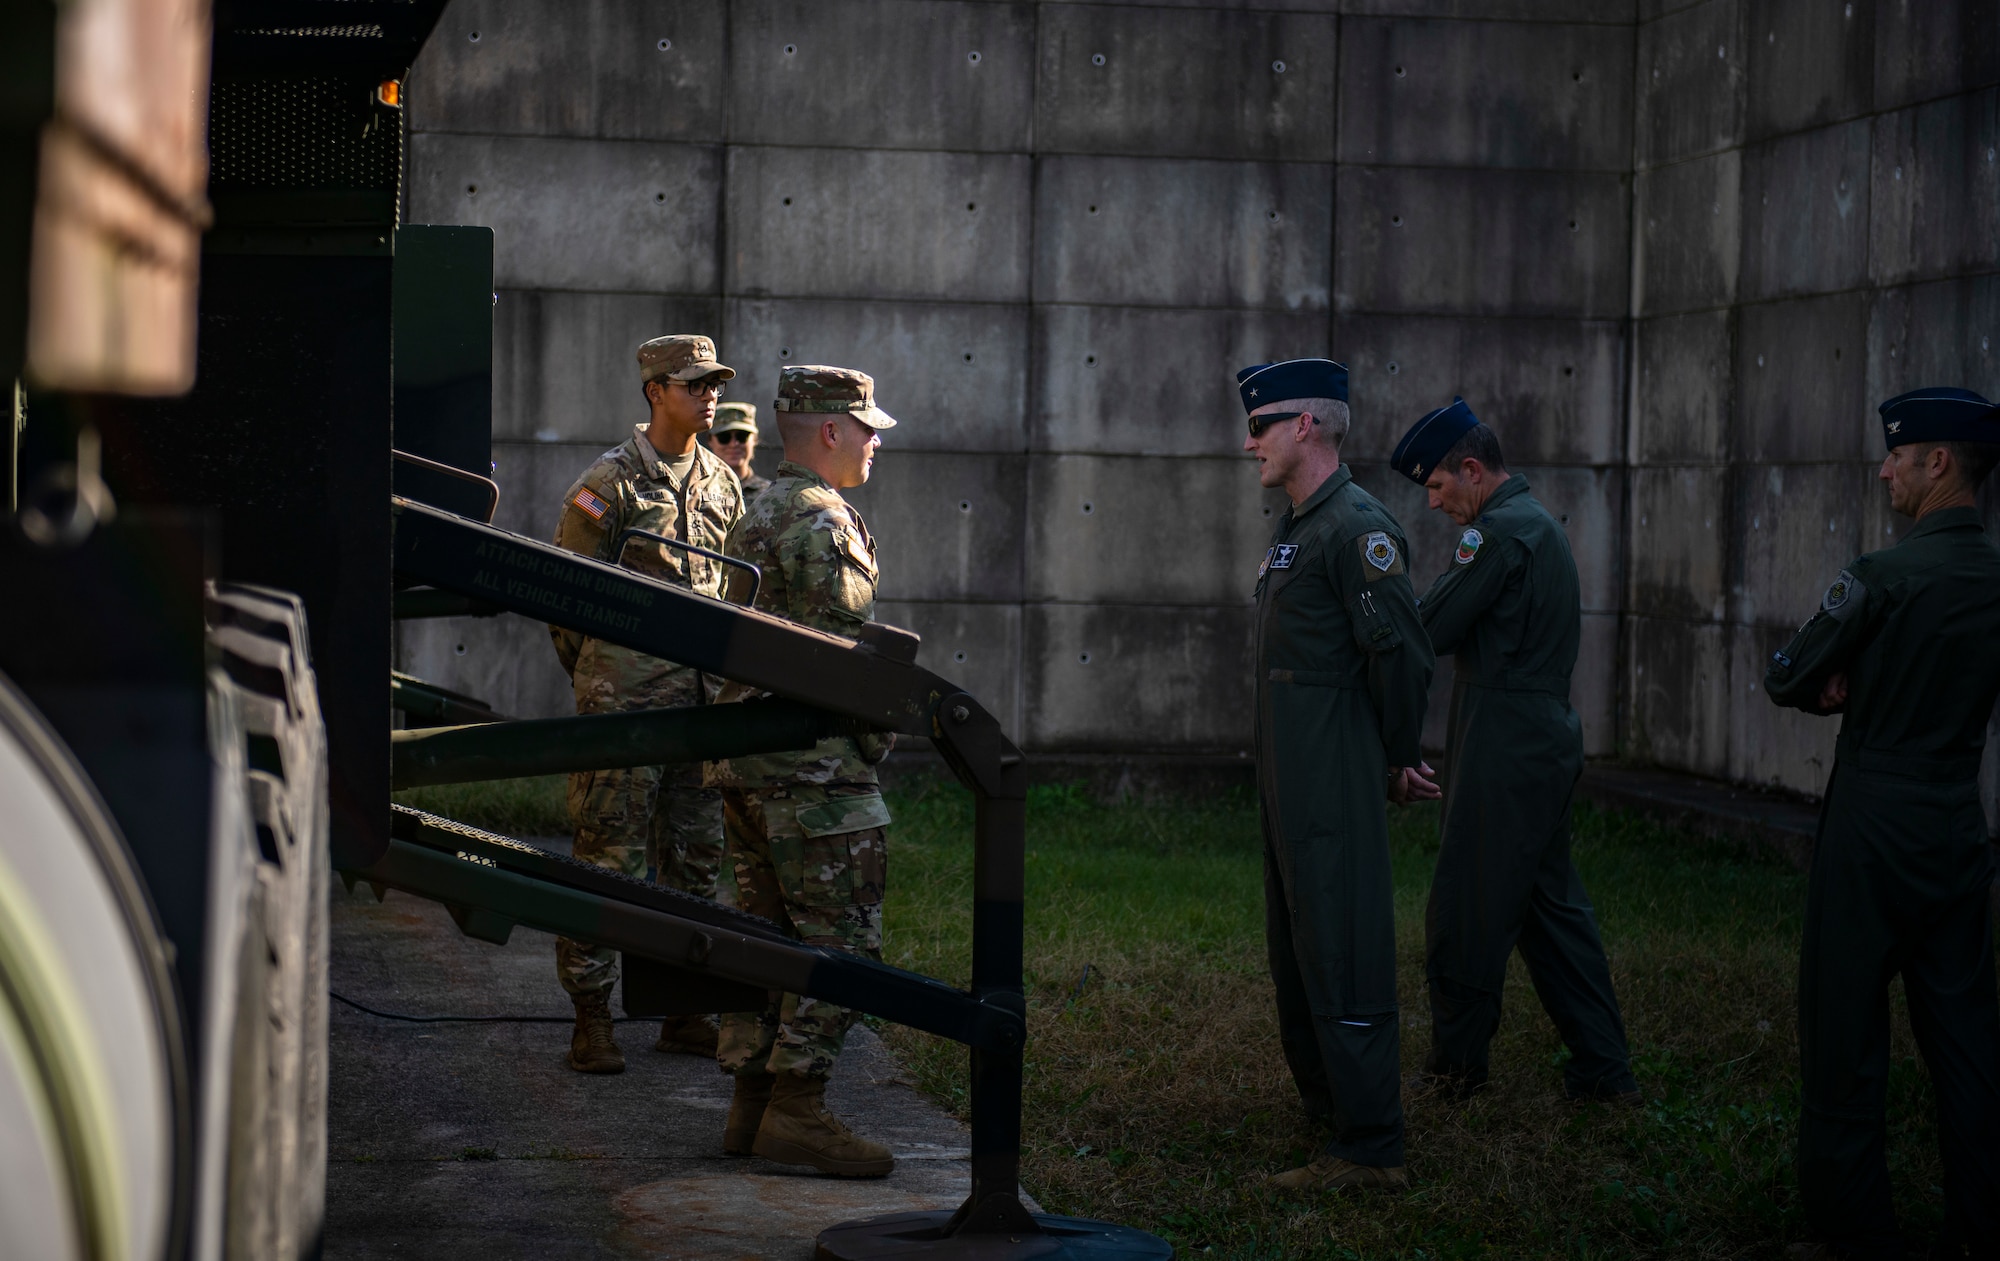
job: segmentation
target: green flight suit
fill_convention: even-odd
[[[1509,955],[1518,947],[1540,1001],[1573,1054],[1565,1069],[1565,1089],[1572,1097],[1598,1097],[1634,1090],[1626,1036],[1591,904],[1569,854],[1571,794],[1583,767],[1582,726],[1568,698],[1580,640],[1580,583],[1566,534],[1518,474],[1496,487],[1475,522],[1463,532],[1455,556],[1420,602],[1420,616],[1435,652],[1457,654],[1448,736],[1441,845],[1426,919],[1427,971],[1434,1026],[1425,1070],[1471,1087],[1487,1080],[1489,1045],[1498,1025]]]
[[[1885,1092],[1889,1066],[1888,983],[1902,974],[1911,1023],[1937,1095],[1948,1227],[1980,1257],[2000,1250],[2000,1000],[1996,999],[1991,912],[1994,860],[1976,784],[1985,728],[2000,690],[2000,550],[1984,534],[1975,508],[1933,510],[1911,528],[1899,545],[1860,557],[1828,588],[1820,607],[1770,663],[1764,685],[1775,703],[1817,714],[1828,676],[1845,672],[1848,696],[1812,858],[1799,983],[1799,1033],[1803,1094],[1797,1173],[1808,1226],[1815,1236],[1872,1257],[1898,1255],[1902,1247],[1891,1202],[1885,1151]]]
[[[1328,1153],[1365,1165],[1391,1168],[1404,1165],[1392,895],[1385,796],[1388,767],[1416,765],[1433,654],[1421,628],[1406,570],[1404,536],[1395,519],[1341,467],[1304,501],[1284,514],[1258,575],[1255,618],[1256,749],[1266,864],[1267,942],[1284,1052],[1308,1112],[1334,1123]]]

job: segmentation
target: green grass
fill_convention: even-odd
[[[1254,801],[1236,796],[1189,804],[1099,805],[1073,789],[1036,789],[1029,802],[1026,970],[1031,1038],[1026,1065],[1023,1182],[1047,1209],[1137,1224],[1171,1238],[1185,1255],[1225,1258],[1772,1257],[1800,1233],[1792,1165],[1798,1108],[1793,986],[1806,881],[1793,869],[1624,814],[1580,810],[1574,856],[1596,903],[1647,1105],[1637,1112],[1561,1101],[1562,1047],[1515,961],[1488,1089],[1463,1108],[1420,1102],[1409,1107],[1408,1161],[1415,1185],[1406,1195],[1276,1197],[1262,1175],[1306,1160],[1323,1139],[1304,1118],[1279,1050],[1263,945],[1261,852]],[[894,794],[886,945],[889,961],[963,984],[970,971],[971,802],[954,783],[920,780]],[[1898,997],[1893,1028],[1889,1143],[1898,1210],[1916,1241],[1935,1235],[1943,1216],[1932,1101]],[[1391,811],[1405,1072],[1416,1070],[1429,1037],[1422,982],[1422,917],[1436,850],[1436,809]],[[398,799],[515,835],[564,833],[561,778],[406,793]],[[966,1058],[962,1048],[901,1027],[881,1027],[921,1089],[963,1116]]]
[[[1026,1075],[1023,1181],[1048,1209],[1138,1224],[1171,1238],[1185,1254],[1224,1257],[1774,1257],[1799,1231],[1792,1166],[1798,1108],[1792,988],[1806,881],[1797,871],[1619,813],[1579,812],[1575,857],[1598,908],[1647,1106],[1636,1112],[1561,1100],[1562,1047],[1516,960],[1488,1089],[1467,1106],[1411,1105],[1407,1156],[1416,1186],[1404,1196],[1278,1197],[1261,1185],[1263,1175],[1306,1160],[1321,1140],[1304,1117],[1279,1051],[1263,946],[1261,848],[1252,800],[1104,807],[1073,791],[1041,789],[1030,797],[1028,834],[1027,967],[1031,1036]],[[970,801],[955,785],[928,784],[895,795],[886,941],[891,962],[962,982],[969,972]],[[1392,812],[1405,1073],[1416,1070],[1429,1038],[1422,982],[1422,920],[1438,833],[1435,807]],[[1943,1212],[1928,1090],[1899,1010],[1890,1138],[1900,1211],[1916,1236],[1934,1232]],[[904,1028],[884,1030],[923,1090],[963,1114],[965,1059],[962,1049]]]

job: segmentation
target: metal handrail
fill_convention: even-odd
[[[754,607],[761,584],[761,568],[755,564],[654,532],[635,527],[624,530],[618,537],[612,563],[622,565],[623,552],[630,539],[636,535],[664,545],[677,548],[709,558],[724,564],[745,570],[750,574],[751,584],[748,599],[744,602],[746,607]]]
[[[448,476],[482,485],[488,493],[488,501],[482,521],[490,525],[495,514],[500,493],[497,483],[492,479],[461,468],[403,451],[392,449],[392,457]]]

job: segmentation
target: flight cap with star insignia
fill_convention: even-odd
[[[1345,365],[1322,357],[1252,365],[1239,370],[1236,377],[1247,414],[1270,404],[1296,399],[1323,398],[1345,402],[1348,398],[1348,370]]]
[[[1956,387],[1925,387],[1899,395],[1879,404],[1886,446],[1890,449],[1917,442],[1964,442],[2000,444],[2000,409],[1979,394]]]
[[[1460,439],[1480,423],[1461,397],[1455,397],[1452,404],[1434,410],[1423,417],[1400,440],[1391,458],[1392,467],[1415,483],[1422,485]]]

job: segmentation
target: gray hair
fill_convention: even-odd
[[[1351,421],[1349,406],[1346,402],[1327,398],[1301,398],[1286,401],[1285,409],[1309,413],[1320,422],[1319,432],[1323,440],[1329,442],[1338,450],[1349,432]]]

